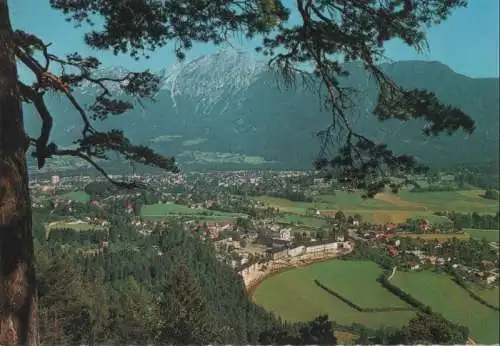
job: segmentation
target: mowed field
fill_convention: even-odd
[[[297,225],[302,225],[315,228],[322,227],[326,226],[327,224],[325,220],[316,217],[304,216],[293,214],[289,214],[282,217],[279,217],[275,218],[275,222],[280,222],[292,224]]]
[[[431,272],[400,272],[398,271],[392,279],[391,283],[399,287],[412,296],[423,303],[432,307],[434,311],[440,313],[448,320],[465,325],[469,328],[470,334],[475,341],[480,344],[499,344],[499,336],[498,327],[500,322],[498,311],[495,311],[483,305],[471,298],[465,290],[452,281],[450,277],[443,274],[439,274]],[[491,297],[495,292],[485,292],[485,294]]]
[[[489,242],[493,242],[500,243],[500,231],[498,230],[493,230],[473,229],[465,229],[465,230],[470,236],[470,237],[481,240],[484,238]]]
[[[90,195],[88,194],[84,191],[79,190],[77,191],[68,192],[57,197],[63,199],[68,200],[72,200],[78,202],[86,202],[90,201]]]
[[[400,194],[401,199],[411,202],[421,204],[430,210],[435,211],[442,211],[446,210],[464,213],[474,212],[483,213],[497,213],[499,206],[499,202],[494,200],[485,199],[480,196],[484,194],[484,190],[467,190],[465,191],[452,191],[434,192],[414,193],[406,191],[402,191]]]
[[[141,216],[147,219],[157,219],[172,216],[182,216],[191,217],[202,220],[228,221],[240,216],[246,216],[245,214],[233,213],[229,213],[204,209],[192,209],[183,205],[172,203],[166,203],[164,204],[159,204],[143,205],[141,209]],[[211,215],[204,215],[205,212]]]
[[[275,312],[284,319],[290,321],[306,321],[324,313],[328,314],[331,319],[343,325],[349,325],[355,322],[374,328],[384,325],[397,327],[406,323],[414,316],[415,312],[409,311],[367,313],[357,311],[342,301],[317,286],[313,281],[316,280],[363,308],[390,307],[409,307],[406,303],[382,287],[376,280],[382,271],[374,262],[364,261],[353,261],[334,260],[312,264],[307,267],[298,268],[282,272],[263,281],[257,288],[253,296],[256,303],[271,311]]]
[[[322,195],[314,202],[294,202],[281,198],[263,196],[255,198],[286,213],[300,215],[306,215],[307,208],[314,208],[325,214],[333,214],[341,209],[347,215],[359,214],[367,221],[377,223],[395,222],[400,223],[409,218],[424,218],[436,224],[449,223],[449,219],[432,214],[436,212],[446,210],[460,212],[496,213],[499,206],[498,201],[485,199],[480,196],[485,191],[479,190],[470,190],[466,191],[455,191],[415,193],[407,191],[402,191],[396,195],[388,192],[378,194],[372,199],[362,199],[360,193],[350,193],[343,191],[339,191],[331,195]]]
[[[51,230],[56,229],[71,229],[77,232],[81,232],[97,230],[102,230],[106,228],[99,225],[93,225],[83,221],[77,220],[79,221],[56,221],[49,223],[45,223],[45,236],[48,237]]]

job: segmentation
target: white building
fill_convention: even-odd
[[[330,251],[337,250],[338,246],[338,243],[334,242],[336,243],[330,243],[319,245],[307,247],[306,252],[309,253],[314,253],[326,251]]]
[[[52,185],[56,185],[59,184],[60,181],[60,177],[57,175],[55,175],[51,177],[51,181]]]
[[[286,228],[279,231],[280,237],[281,240],[290,241],[291,239],[291,230],[290,228]]]
[[[306,249],[305,246],[299,246],[288,250],[288,256],[293,257],[299,256],[300,255],[304,253]]]

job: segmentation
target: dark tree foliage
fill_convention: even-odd
[[[454,8],[466,6],[467,2],[462,0],[439,1],[397,0],[316,0],[297,0],[297,9],[302,20],[300,24],[279,29],[276,33],[266,36],[259,50],[272,57],[270,64],[282,72],[287,84],[293,84],[298,76],[310,79],[297,65],[306,63],[312,67],[321,84],[319,92],[324,98],[326,107],[333,113],[330,127],[318,134],[322,143],[322,150],[315,164],[317,169],[328,169],[330,176],[333,171],[340,180],[354,188],[360,188],[367,191],[366,197],[372,197],[389,183],[389,177],[400,172],[417,171],[424,169],[414,158],[406,155],[397,155],[385,145],[376,143],[353,130],[346,111],[352,107],[352,95],[357,91],[340,86],[339,78],[348,74],[342,69],[341,62],[360,61],[377,82],[379,89],[378,102],[373,112],[380,120],[395,119],[405,121],[422,118],[426,123],[422,134],[435,136],[443,132],[450,134],[460,129],[472,134],[474,127],[474,121],[460,110],[440,103],[435,94],[422,90],[406,90],[397,85],[376,65],[384,60],[384,43],[392,39],[399,39],[418,50],[426,48],[425,29],[446,19]],[[328,151],[333,145],[338,150],[332,158]],[[398,189],[398,185],[390,185],[395,193]]]
[[[417,317],[413,318],[403,330],[402,334],[404,335],[403,340],[398,340],[395,342],[400,343],[407,340],[407,343],[412,344],[438,344],[445,345],[464,344],[468,341],[469,333],[468,328],[466,327],[449,322],[440,315],[434,314],[429,315],[427,314],[418,313]]]
[[[452,212],[445,215],[452,220],[454,227],[458,229],[469,228],[496,230],[500,229],[500,216],[499,212],[493,215],[487,214],[481,215],[476,212],[464,214]]]
[[[190,273],[187,265],[180,263],[172,271],[171,275],[168,276],[164,291],[164,297],[161,305],[161,315],[170,317],[166,319],[168,323],[163,324],[161,328],[160,340],[169,343],[196,344],[209,343],[211,344],[224,342],[220,334],[222,330],[224,330],[223,326],[216,326],[215,319],[210,310],[205,297],[203,297],[199,286]]]
[[[448,321],[438,314],[425,314],[420,312],[400,329],[386,328],[382,327],[375,331],[374,336],[370,338],[366,329],[361,333],[357,343],[364,344],[404,345],[426,344],[438,344],[442,345],[465,344],[469,341],[469,331],[467,327],[453,323]]]
[[[41,135],[37,138],[29,138],[30,144],[35,147],[34,155],[37,159],[39,168],[43,167],[47,158],[54,156],[73,156],[86,160],[115,184],[124,187],[133,187],[138,184],[113,181],[102,168],[97,165],[94,159],[107,159],[110,150],[121,154],[124,158],[148,165],[154,165],[164,169],[172,171],[176,170],[174,159],[159,155],[146,146],[134,145],[125,137],[122,130],[117,129],[106,132],[97,131],[92,125],[92,121],[98,119],[104,119],[109,116],[121,114],[133,107],[131,103],[113,98],[109,88],[109,83],[117,83],[123,92],[137,98],[152,97],[159,87],[160,79],[147,71],[136,73],[129,73],[121,77],[96,76],[96,72],[100,65],[98,59],[91,57],[83,57],[77,53],[72,53],[63,59],[48,53],[49,44],[45,44],[42,40],[33,35],[20,31],[14,31],[13,36],[13,41],[16,57],[36,76],[36,81],[31,85],[26,85],[22,81],[18,81],[21,100],[34,105],[42,120]],[[47,91],[54,91],[64,94],[81,115],[82,121],[82,136],[74,141],[74,149],[59,149],[56,143],[48,143],[53,123],[53,119],[44,102],[44,96]],[[72,91],[84,82],[91,83],[102,90],[86,111],[73,96]],[[58,77],[50,72],[54,65],[58,65],[62,73]],[[43,62],[38,61],[34,55],[42,52]]]

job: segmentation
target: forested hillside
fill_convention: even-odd
[[[257,60],[250,55],[226,50],[159,72],[163,83],[154,103],[143,101],[144,108],[139,107],[123,116],[111,118],[98,126],[104,128],[123,128],[133,141],[148,144],[163,154],[176,155],[183,169],[204,169],[214,167],[228,169],[255,167],[276,168],[310,168],[321,146],[315,134],[329,125],[330,115],[322,106],[315,80],[304,85],[299,78],[293,88],[285,88],[279,76],[268,70],[265,62]],[[354,128],[368,137],[387,144],[397,152],[413,154],[427,163],[451,164],[498,159],[499,93],[499,78],[474,79],[457,73],[439,62],[405,61],[380,66],[388,76],[405,88],[418,88],[433,91],[445,103],[459,108],[476,121],[476,132],[469,136],[462,133],[434,138],[424,137],[421,130],[427,125],[421,121],[404,122],[393,120],[381,123],[372,115],[377,99],[376,83],[358,63],[350,63],[343,66],[350,76],[341,79],[339,83],[356,88],[352,108],[346,111]],[[66,100],[48,98],[48,106],[57,118],[53,139],[62,144],[70,144],[79,134],[79,115]],[[75,94],[83,104],[89,103],[95,93],[93,88],[87,84]],[[35,131],[39,125],[31,105],[25,105],[29,131]],[[123,71],[119,69],[101,70],[102,75],[111,76]],[[63,119],[57,114],[65,114]]]
[[[125,214],[113,216],[109,236],[92,232],[79,233],[72,230],[53,230],[46,236],[43,223],[47,216],[43,213],[36,213],[34,223],[36,238],[41,340],[42,344],[142,344],[147,343],[176,344],[204,344],[289,343],[300,344],[316,342],[330,344],[334,343],[332,324],[325,318],[307,324],[285,324],[274,315],[255,305],[247,295],[240,277],[232,268],[216,259],[212,246],[181,230],[180,224],[174,223],[165,228],[157,228],[148,237],[136,232]],[[98,247],[104,239],[110,239],[109,247]]]

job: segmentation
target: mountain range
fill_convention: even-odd
[[[225,50],[215,54],[204,56],[189,62],[179,63],[158,73],[162,76],[162,88],[155,97],[156,102],[143,102],[144,107],[136,107],[133,111],[95,123],[98,129],[122,128],[130,139],[137,143],[148,144],[163,154],[177,156],[181,168],[218,167],[227,166],[236,167],[261,166],[285,168],[311,168],[321,145],[314,134],[328,126],[331,116],[323,107],[317,94],[299,83],[292,88],[279,87],[279,77],[267,68],[266,62],[258,60],[255,56],[235,51]],[[451,164],[476,161],[498,160],[499,122],[499,78],[471,78],[457,73],[440,62],[402,61],[380,66],[397,83],[406,88],[420,88],[435,92],[441,101],[462,109],[476,121],[476,131],[471,135],[459,133],[431,138],[422,136],[423,121],[402,122],[394,120],[380,122],[371,114],[377,99],[376,84],[360,64],[353,63],[343,66],[350,74],[340,82],[359,90],[354,97],[354,108],[348,112],[354,127],[364,135],[377,141],[386,143],[397,152],[412,154],[428,164]],[[81,121],[78,114],[65,99],[56,95],[48,95],[46,102],[55,119],[51,139],[60,145],[69,145],[81,132]],[[38,135],[40,123],[31,105],[24,105],[25,122],[30,135]],[[76,91],[76,97],[83,104],[89,104],[97,91],[92,85],[85,85]],[[110,75],[120,74],[125,70],[119,67],[101,72]]]

